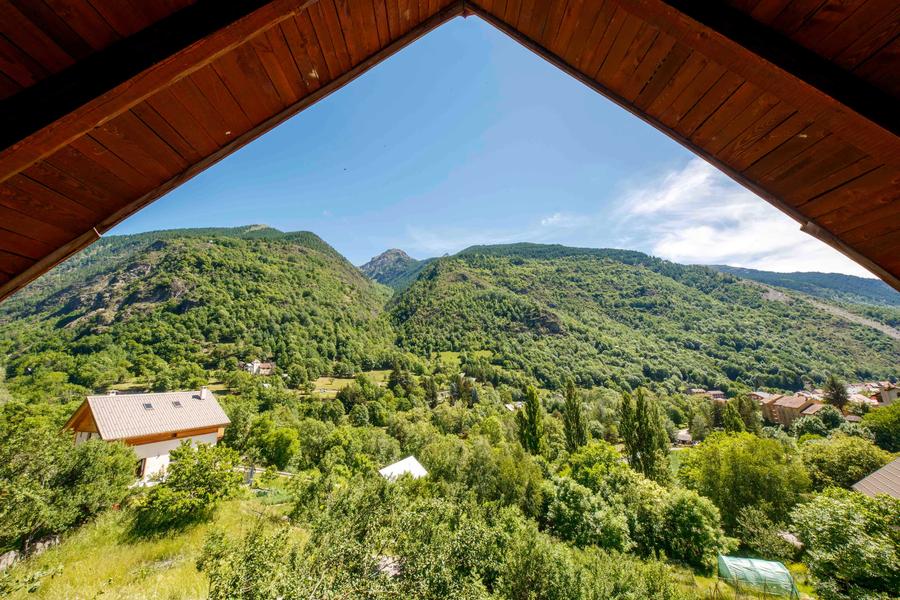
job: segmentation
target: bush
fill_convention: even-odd
[[[808,503],[799,506],[791,513],[798,533],[806,548],[803,560],[814,577],[817,590],[824,600],[878,599],[894,597],[900,587],[900,533],[897,528],[900,518],[900,500],[884,495],[873,498],[855,492],[831,488]]]
[[[0,447],[0,548],[18,547],[50,534],[59,533],[92,517],[110,506],[123,500],[134,477],[135,456],[132,449],[120,443],[110,443],[99,440],[88,441],[73,448],[71,433],[61,433],[54,425],[26,418],[17,426],[0,428],[4,439]]]
[[[889,452],[900,452],[900,402],[894,402],[893,404],[875,409],[863,416],[861,424],[874,433],[876,445]]]
[[[241,474],[234,470],[239,458],[235,451],[223,446],[211,446],[203,444],[193,447],[188,440],[170,452],[170,464],[162,481],[135,500],[134,530],[138,532],[150,532],[179,526],[207,518],[219,502],[233,495],[242,481]]]
[[[684,451],[679,476],[685,485],[711,500],[719,509],[727,532],[735,531],[739,511],[746,506],[763,508],[782,515],[797,502],[810,485],[809,478],[797,454],[791,447],[773,439],[763,439],[749,433],[730,434],[716,433],[695,447]]]
[[[855,483],[886,464],[892,459],[890,453],[883,451],[866,439],[838,434],[828,439],[814,440],[801,445],[800,454],[810,476],[814,490],[819,490],[834,486],[848,489]]]
[[[592,545],[615,550],[628,550],[632,544],[629,538],[628,524],[621,508],[608,505],[603,499],[595,495],[587,488],[568,478],[559,478],[554,481],[553,495],[550,500],[546,518],[552,533],[581,547]]]

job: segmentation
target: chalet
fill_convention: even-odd
[[[719,401],[725,401],[726,399],[725,393],[719,390],[710,390],[706,392],[707,396],[714,400]]]
[[[780,396],[772,405],[772,409],[770,413],[772,416],[771,420],[781,425],[785,428],[790,428],[794,421],[801,417],[804,410],[814,403],[814,401],[804,396],[798,395]]]
[[[692,388],[688,389],[688,394],[691,395],[702,395],[706,394],[706,390],[702,388]]]
[[[88,396],[68,421],[65,428],[74,432],[75,445],[97,438],[107,441],[121,441],[134,448],[137,459],[136,476],[144,481],[164,470],[169,462],[169,452],[187,439],[196,444],[202,443],[214,445],[221,439],[230,421],[210,391],[205,387],[197,391],[127,394],[110,393],[105,395]]]

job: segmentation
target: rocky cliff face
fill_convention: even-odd
[[[411,257],[402,250],[398,249],[389,249],[375,257],[360,267],[361,271],[367,276],[376,281],[384,284],[389,285],[395,280],[409,271],[420,262]]]

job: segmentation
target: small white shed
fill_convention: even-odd
[[[428,475],[427,470],[419,463],[415,457],[409,456],[397,462],[387,466],[379,470],[379,474],[386,479],[390,481],[395,481],[405,475],[410,475],[414,480]]]

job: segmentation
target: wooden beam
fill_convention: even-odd
[[[605,97],[643,121],[664,133],[698,156],[710,163],[735,181],[774,206],[798,222],[802,230],[827,243],[871,271],[900,292],[900,279],[844,243],[775,195],[693,142],[646,113],[613,91],[569,64],[563,59],[505,22],[471,2],[466,2],[466,12],[478,16],[556,67]]]
[[[900,113],[897,109],[898,100],[870,83],[839,67],[829,60],[807,49],[724,2],[698,2],[694,0],[658,0],[663,3],[795,78],[836,102],[895,135],[900,137]],[[634,4],[651,4],[643,1]]]
[[[0,182],[23,170],[94,128],[120,115],[157,91],[198,70],[257,34],[302,11],[317,0],[202,0],[38,83],[0,103]]]
[[[722,2],[702,2],[694,0],[613,0],[623,9],[678,40],[754,84],[792,102],[836,135],[883,162],[900,167],[900,112],[896,108],[898,99],[837,66]]]
[[[328,96],[392,55],[447,21],[463,14],[464,3],[460,0],[427,19],[387,46],[374,53],[338,77],[257,126],[236,137],[227,145],[196,163],[154,189],[129,203],[68,244],[33,264],[29,269],[0,285],[0,302],[57,264],[93,243],[104,233],[129,216],[267,132],[289,118]]]

